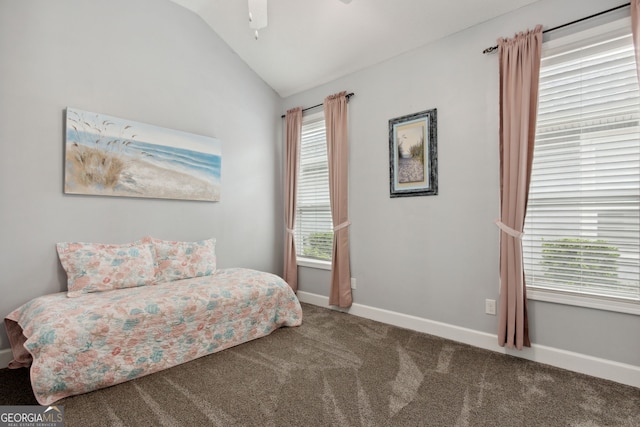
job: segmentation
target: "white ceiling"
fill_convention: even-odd
[[[538,0],[354,0],[346,3],[341,0],[268,0],[268,26],[259,31],[259,40],[255,39],[248,21],[248,0],[171,0],[197,14],[269,85],[283,98],[370,66],[464,29],[527,5]]]

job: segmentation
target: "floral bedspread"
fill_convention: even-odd
[[[65,397],[106,387],[149,374],[267,335],[281,326],[298,326],[302,321],[301,307],[291,288],[280,278],[272,274],[246,269],[220,269],[212,275],[141,287],[87,294],[74,298],[67,298],[66,293],[51,294],[33,299],[5,317],[5,324],[12,346],[14,358],[9,367],[31,366],[31,378],[34,394],[40,404],[47,405]]]

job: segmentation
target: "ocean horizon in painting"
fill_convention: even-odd
[[[218,201],[220,197],[221,171],[221,145],[218,139],[188,133],[90,112],[68,108],[66,120],[65,193],[193,200]]]

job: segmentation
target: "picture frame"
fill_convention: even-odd
[[[425,196],[438,194],[437,151],[437,109],[435,108],[388,120],[389,121],[389,161],[390,183],[390,197]]]
[[[221,142],[217,139],[106,115],[67,107],[65,122],[65,137],[64,194],[206,201],[220,201],[221,179]]]

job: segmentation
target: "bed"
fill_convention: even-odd
[[[244,268],[218,269],[213,274],[130,288],[80,294],[73,298],[64,292],[37,297],[16,309],[5,318],[5,325],[15,359],[9,365],[13,368],[30,366],[32,387],[37,401],[42,405],[48,405],[62,398],[114,385],[168,368],[269,334],[279,327],[301,325],[302,313],[298,300],[288,284],[276,275]]]

